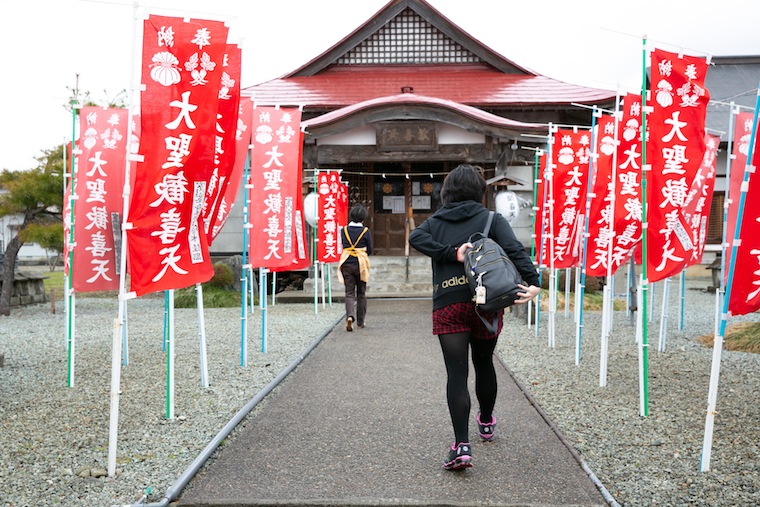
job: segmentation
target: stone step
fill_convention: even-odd
[[[407,270],[407,260],[404,256],[396,257],[370,257],[371,273],[367,288],[368,294],[396,295],[400,297],[411,294],[416,295],[425,294],[430,295],[432,291],[432,277],[430,261],[428,257],[409,257]],[[343,292],[343,286],[339,281],[337,271],[337,263],[329,264],[331,287],[333,293]],[[314,280],[310,278],[304,281],[304,292],[314,291]]]

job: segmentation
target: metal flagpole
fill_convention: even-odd
[[[80,107],[76,95],[71,102],[72,126],[72,153],[70,171],[71,190],[69,196],[69,249],[68,253],[69,261],[69,274],[65,291],[65,297],[69,302],[64,306],[68,309],[67,316],[66,339],[67,363],[67,387],[73,387],[75,382],[75,302],[75,297],[73,289],[74,258],[75,238],[75,203],[77,199],[76,192],[76,156],[81,151],[76,146],[76,123]],[[74,94],[78,94],[78,86]]]
[[[175,384],[174,379],[175,361],[175,339],[174,296],[174,289],[169,289],[169,330],[167,343],[166,362],[166,419],[174,419],[174,406]]]
[[[661,309],[658,350],[660,352],[664,352],[667,334],[667,327],[669,307],[669,301],[671,277],[665,279],[662,298]]]
[[[603,291],[602,320],[600,344],[599,387],[605,387],[607,383],[608,348],[610,329],[609,317],[612,313],[613,304],[612,297],[613,283],[612,272],[614,234],[615,224],[615,215],[617,184],[617,157],[619,142],[619,125],[621,121],[620,106],[620,94],[618,89],[616,96],[614,130],[615,149],[612,154],[612,171],[611,175],[612,187],[610,191],[610,208],[609,226],[612,234],[608,243],[607,260],[607,270],[606,281]]]
[[[550,243],[549,250],[549,311],[548,334],[548,345],[551,349],[555,347],[555,325],[556,303],[556,274],[554,266],[554,210],[553,173],[554,165],[552,161],[554,134],[558,129],[550,123],[549,128],[550,133],[548,142],[549,152],[547,159],[547,166],[545,182],[545,186],[548,186],[549,226],[549,233],[548,238]]]
[[[249,175],[250,153],[250,144],[244,166],[244,180],[246,183],[243,190],[243,227],[241,275],[241,331],[240,354],[240,366],[246,367],[248,363],[247,356],[247,344],[248,324],[247,313],[249,281],[251,269],[248,265],[248,244],[249,240],[248,229],[250,228],[249,217],[249,190],[250,186]],[[251,301],[253,305],[253,296],[251,293]]]
[[[580,279],[577,291],[577,307],[576,346],[575,365],[580,364],[583,325],[583,310],[585,290],[585,285],[587,254],[589,228],[591,203],[593,196],[594,165],[597,155],[597,118],[601,116],[601,112],[595,106],[592,111],[591,144],[591,151],[589,159],[589,170],[587,184],[587,192],[585,212],[584,229],[582,241]]]
[[[132,153],[128,141],[124,177],[122,222],[121,233],[121,254],[119,260],[119,294],[118,317],[114,320],[112,334],[112,349],[110,399],[109,430],[109,438],[107,462],[109,477],[114,477],[116,472],[116,461],[120,392],[120,383],[121,371],[120,362],[122,354],[122,333],[125,328],[126,317],[126,300],[134,294],[126,294],[127,236],[127,229],[132,227],[128,220],[128,215],[131,186],[130,166],[132,162],[142,161],[142,156],[136,153]],[[127,134],[132,135],[131,126],[133,122],[134,93],[137,88],[135,83],[136,51],[138,23],[138,5],[136,1],[133,8],[133,22],[129,101]]]
[[[267,351],[268,325],[267,291],[267,278],[268,268],[260,267],[259,272],[260,288],[259,297],[261,312],[261,351],[266,354]]]
[[[202,284],[198,283],[196,285],[197,310],[198,316],[199,338],[199,363],[201,374],[201,387],[205,388],[209,388],[207,353],[207,345],[205,329],[204,307],[203,300],[203,293]]]
[[[719,331],[714,338],[713,351],[708,397],[708,403],[702,453],[700,463],[700,472],[709,471],[711,458],[712,440],[717,401],[717,393],[720,371],[721,354],[729,309],[729,303],[735,270],[736,256],[739,244],[740,233],[749,183],[751,175],[757,169],[752,164],[752,160],[756,146],[756,139],[758,127],[758,112],[760,108],[760,83],[758,88],[749,147],[742,185],[741,192],[734,230],[734,236],[731,246],[731,256],[723,302]]]
[[[638,345],[639,366],[640,416],[649,416],[648,399],[648,342],[647,338],[648,330],[646,314],[647,314],[647,294],[648,290],[647,271],[647,172],[651,168],[647,165],[646,154],[646,131],[647,99],[646,76],[647,59],[646,36],[644,36],[642,50],[642,87],[641,91],[642,109],[642,236],[642,279],[641,284],[642,304],[639,308],[642,315],[642,321],[641,340]]]

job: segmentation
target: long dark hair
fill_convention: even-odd
[[[481,202],[483,198],[487,184],[483,176],[481,167],[468,164],[461,164],[451,171],[445,178],[441,190],[441,202],[444,204],[469,200]]]

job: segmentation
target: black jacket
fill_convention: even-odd
[[[456,259],[456,250],[462,244],[468,241],[470,236],[477,232],[482,232],[486,224],[489,212],[482,204],[474,201],[463,201],[445,205],[412,231],[409,238],[410,245],[420,252],[431,257],[433,281],[433,308],[437,309],[453,303],[471,301],[472,295],[464,275],[463,264]],[[515,265],[526,284],[538,286],[538,273],[524,247],[516,238],[507,220],[496,212],[488,235],[501,246]]]

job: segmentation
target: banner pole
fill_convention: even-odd
[[[249,236],[248,238],[249,218],[249,193],[250,185],[249,176],[250,154],[250,144],[249,146],[245,161],[243,181],[245,182],[243,189],[243,206],[242,210],[243,214],[241,265],[241,330],[240,353],[240,366],[247,367],[248,362],[247,357],[247,346],[248,322],[247,313],[249,284],[248,250]],[[251,293],[251,301],[253,305],[253,298]]]
[[[642,86],[641,90],[642,110],[642,225],[642,280],[641,284],[642,304],[639,309],[642,314],[642,321],[641,340],[638,347],[639,351],[639,367],[640,415],[645,417],[649,416],[648,397],[648,357],[647,294],[648,290],[647,269],[647,234],[648,230],[647,215],[647,174],[648,170],[646,156],[646,132],[647,126],[646,122],[647,108],[647,60],[646,37],[644,35],[642,49]]]
[[[595,105],[592,110],[591,143],[591,151],[589,159],[589,170],[588,175],[584,227],[581,245],[581,262],[579,282],[576,295],[577,307],[576,346],[575,364],[580,365],[583,325],[583,310],[585,291],[585,286],[587,255],[589,228],[591,203],[593,190],[594,170],[594,162],[597,156],[597,117],[602,115]]]
[[[174,325],[175,321],[174,314],[174,289],[169,289],[169,331],[167,343],[166,364],[166,419],[174,419],[174,396],[175,392],[174,380],[175,332]]]
[[[751,174],[756,168],[752,165],[756,143],[756,139],[758,128],[758,112],[760,108],[760,83],[758,89],[748,153],[743,179],[739,204],[734,231],[734,236],[731,246],[731,255],[722,309],[719,331],[714,338],[713,351],[708,397],[708,403],[703,444],[703,449],[700,461],[700,472],[709,471],[711,458],[712,440],[717,401],[717,393],[720,371],[721,354],[729,309],[729,305],[735,270],[736,258],[747,193],[749,186]]]
[[[318,312],[318,296],[319,274],[319,261],[317,260],[318,238],[318,232],[317,228],[319,223],[318,205],[319,201],[318,184],[318,169],[315,168],[313,176],[314,200],[314,214],[315,224],[313,228],[312,260],[314,271],[314,310],[315,316]]]
[[[549,238],[550,243],[549,248],[549,300],[548,345],[551,349],[555,347],[555,335],[556,297],[557,289],[556,285],[555,254],[554,250],[555,246],[554,229],[554,195],[553,154],[554,134],[557,129],[550,123],[549,127],[550,131],[549,138],[549,154],[547,158],[547,175],[545,183],[548,187],[549,231]]]
[[[665,346],[667,334],[667,327],[669,308],[669,300],[671,277],[665,279],[661,306],[660,329],[658,349],[659,352],[665,352]]]
[[[613,280],[612,276],[613,248],[613,238],[611,237],[607,247],[607,271],[603,293],[602,313],[603,313],[600,342],[599,383],[600,387],[605,387],[607,383],[608,347],[611,326],[607,319],[613,312]],[[615,110],[614,114],[615,118],[613,132],[615,143],[615,149],[612,154],[612,162],[610,200],[609,227],[613,237],[615,230],[615,217],[617,182],[617,157],[619,142],[619,125],[621,121],[620,108],[620,95],[619,90],[616,94]]]
[[[263,267],[259,268],[260,290],[259,296],[261,312],[261,353],[267,353],[268,318],[267,297],[267,275],[268,269]]]
[[[205,329],[204,304],[203,299],[203,291],[202,284],[198,283],[196,285],[197,308],[199,332],[199,364],[201,372],[201,388],[209,388],[207,353],[207,345]]]
[[[76,147],[76,125],[79,107],[78,98],[75,96],[71,103],[72,125],[72,152],[70,172],[71,191],[69,195],[69,218],[70,222],[69,229],[69,274],[65,290],[69,303],[65,305],[68,309],[67,316],[67,387],[73,387],[75,382],[75,300],[73,287],[75,236],[76,171],[76,156],[79,151]],[[78,86],[74,93],[78,93]]]
[[[724,199],[723,214],[723,227],[722,234],[721,255],[719,289],[719,298],[723,299],[725,292],[725,273],[726,265],[728,213],[730,202],[735,197],[730,193],[731,183],[731,156],[733,152],[734,124],[739,111],[734,102],[730,102],[729,121],[729,127],[727,143],[726,172],[725,181],[726,179],[726,198]]]
[[[129,206],[131,191],[131,163],[140,158],[137,153],[133,154],[128,141],[126,145],[125,175],[124,179],[121,236],[121,252],[119,260],[119,293],[118,316],[114,323],[112,346],[112,365],[110,393],[109,439],[107,461],[108,477],[114,477],[116,473],[116,464],[120,391],[120,384],[121,370],[119,364],[123,354],[122,345],[127,343],[126,328],[126,306],[127,296],[126,289],[127,245],[127,227],[129,215]],[[133,133],[132,126],[134,117],[133,110],[135,106],[134,94],[135,84],[136,51],[138,26],[138,3],[134,2],[133,15],[129,100],[127,134],[131,137]]]
[[[685,287],[686,283],[685,274],[685,270],[682,270],[680,277],[680,305],[679,326],[679,330],[683,330],[685,323]]]

